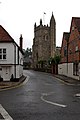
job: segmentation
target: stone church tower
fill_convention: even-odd
[[[47,26],[42,24],[42,19],[40,19],[40,24],[38,27],[35,22],[34,29],[34,36],[32,50],[33,67],[33,68],[37,68],[38,67],[38,63],[41,61],[45,61],[46,63],[47,64],[50,57],[54,57],[56,50],[56,24],[55,19],[53,13],[52,14],[50,21],[50,25],[48,26],[47,24]]]

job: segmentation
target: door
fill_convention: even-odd
[[[10,81],[10,67],[2,67],[2,72],[3,76],[2,74],[3,78],[3,81]]]

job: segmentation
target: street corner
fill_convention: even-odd
[[[22,85],[25,81],[27,77],[28,76],[24,76],[24,74],[19,80],[18,82],[8,82],[10,81],[6,82],[1,82],[0,85],[0,91],[8,90],[11,89],[16,88]]]

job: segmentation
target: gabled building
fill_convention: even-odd
[[[79,75],[80,77],[80,18],[78,17],[72,17],[71,25],[70,29],[70,33],[64,33],[63,36],[61,51],[61,64],[59,64],[58,69],[58,73],[61,74],[77,79],[80,79]]]
[[[4,28],[0,25],[0,80],[4,79],[2,80],[5,81],[9,81],[13,79],[16,81],[17,80],[23,75],[23,58],[22,43],[22,34],[20,37],[20,48],[14,40]]]
[[[64,32],[63,35],[62,43],[61,50],[61,63],[67,63],[68,61],[68,57],[67,56],[68,52],[67,49],[68,51],[68,46],[70,33],[66,32]]]

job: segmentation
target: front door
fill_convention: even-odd
[[[2,71],[3,75],[2,74],[3,80],[4,81],[9,81],[10,79],[10,67],[2,67]]]

